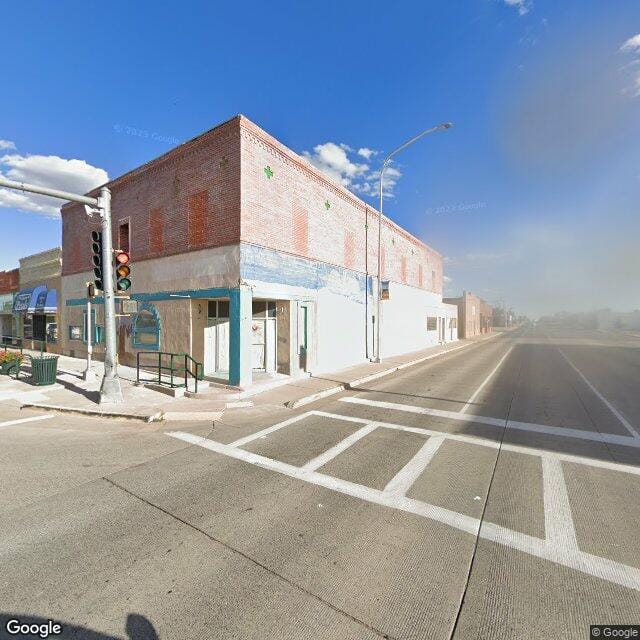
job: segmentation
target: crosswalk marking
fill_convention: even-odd
[[[316,470],[326,464],[331,460],[361,439],[376,429],[377,425],[374,423],[368,423],[344,439],[336,445],[315,458],[306,463],[302,468],[310,470]]]
[[[435,455],[445,439],[441,436],[431,436],[428,440],[415,455],[390,481],[383,491],[404,496],[422,473]]]
[[[502,429],[506,428],[568,438],[585,440],[636,448],[640,448],[640,438],[571,428],[551,426],[496,418],[430,408],[383,401],[379,401],[356,397],[346,397],[338,399],[342,402],[362,405],[436,417],[458,421],[482,424]]]
[[[382,491],[315,471],[324,458],[322,454],[302,468],[247,451],[234,444],[226,445],[191,433],[171,432],[167,435],[243,462],[382,506],[399,510],[439,522],[467,533],[635,590],[640,591],[640,569],[579,551],[560,460],[567,456],[520,447],[524,452],[541,457],[543,462],[543,481],[546,531],[544,540],[435,505],[406,497],[406,492],[431,460],[444,440],[459,440],[481,444],[479,439],[425,430],[421,431],[432,436],[416,455],[387,485]],[[363,427],[329,450],[332,458],[378,427],[416,432],[418,429],[323,412],[311,411],[259,432],[253,436],[263,437],[312,414],[362,423]],[[577,455],[568,457],[579,464],[591,464],[588,459],[581,460]],[[256,438],[248,436],[235,442],[250,442]],[[624,465],[610,465],[617,469],[629,472]]]
[[[561,548],[570,549],[577,549],[578,545],[567,489],[562,468],[562,461],[549,456],[542,456],[544,513],[545,513],[545,535],[550,544],[555,544]]]
[[[5,427],[14,426],[20,424],[49,419],[55,417],[50,414],[44,414],[42,415],[32,416],[8,421],[0,423],[0,428]]]

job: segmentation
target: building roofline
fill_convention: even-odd
[[[260,138],[263,142],[284,155],[304,171],[309,173],[332,189],[342,197],[363,210],[378,215],[378,208],[364,201],[343,186],[332,180],[302,156],[291,149],[267,132],[243,114],[237,114],[231,118],[201,133],[157,157],[93,189],[85,194],[90,197],[97,197],[101,188],[105,186],[110,188],[124,183],[151,169],[161,165],[195,146],[211,134],[237,122],[239,127],[249,131]],[[395,222],[383,213],[382,218],[384,223],[411,241],[424,247],[438,256],[443,257],[441,253],[415,236]],[[65,209],[77,206],[75,202],[67,202],[61,208],[61,213],[65,214]]]

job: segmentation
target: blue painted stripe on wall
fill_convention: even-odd
[[[366,290],[373,291],[373,285],[371,277],[368,288],[365,275],[351,270],[321,262],[294,256],[266,248],[253,245],[243,244],[241,248],[241,258],[240,271],[242,279],[253,280],[315,290],[327,288],[334,292],[359,302],[363,302]],[[346,280],[357,286],[343,288],[339,285]]]

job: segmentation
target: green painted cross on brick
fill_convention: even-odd
[[[273,172],[270,166],[266,166],[264,169],[264,172],[268,179],[271,179],[272,175],[273,177]]]

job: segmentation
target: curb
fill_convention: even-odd
[[[468,342],[453,348],[406,362],[382,371],[349,381],[319,392],[293,400],[288,401],[284,403],[287,408],[294,409],[343,391],[350,390],[360,385],[383,377],[404,369],[437,357],[457,351],[469,346],[483,342],[501,334],[496,332],[491,334],[487,337],[473,342]]]
[[[86,409],[39,403],[26,403],[21,405],[20,409],[32,409],[82,415],[92,417],[106,418],[124,420],[140,421],[146,423],[157,422],[163,420],[163,414],[160,410],[152,414],[142,414],[120,413],[112,411],[103,411],[95,409]]]

